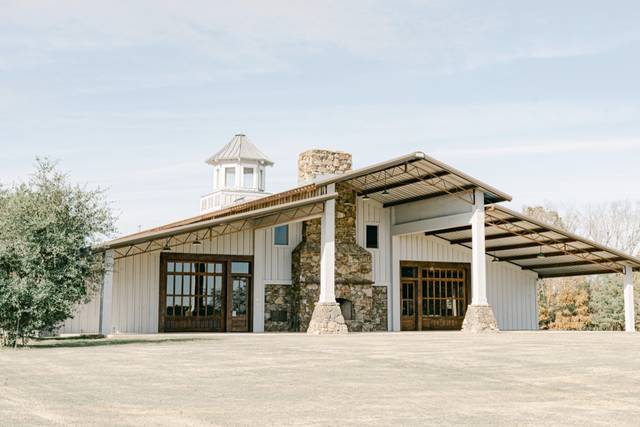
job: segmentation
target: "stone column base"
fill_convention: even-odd
[[[318,303],[315,306],[307,332],[307,334],[314,335],[332,335],[347,334],[348,330],[343,317],[338,303]]]
[[[489,332],[497,332],[499,331],[495,317],[491,305],[469,305],[463,322],[462,329],[463,332],[472,332],[476,333]]]

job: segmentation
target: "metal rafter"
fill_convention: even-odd
[[[289,210],[258,218],[243,219],[229,223],[221,224],[204,228],[205,232],[202,236],[199,230],[151,240],[144,247],[138,244],[128,246],[114,249],[115,259],[120,259],[142,254],[160,251],[166,247],[173,248],[192,243],[196,240],[203,240],[208,238],[210,242],[214,238],[251,229],[270,227],[281,223],[311,219],[320,216],[324,209],[323,203],[315,203],[313,204],[296,207]],[[152,248],[153,244],[157,247]]]
[[[504,219],[491,214],[489,210],[484,213],[494,220],[495,227],[502,229],[512,234],[534,242],[538,242],[542,246],[546,246],[554,248],[569,255],[582,259],[596,265],[601,266],[613,272],[618,273],[624,270],[624,265],[610,259],[591,253],[577,252],[582,249],[575,246],[568,242],[560,242],[561,239],[550,238],[539,233],[531,233],[531,230],[513,223],[506,222]],[[575,254],[570,252],[575,250]],[[503,223],[499,223],[502,219]],[[551,232],[557,232],[549,230]]]

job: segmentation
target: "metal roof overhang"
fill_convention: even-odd
[[[338,175],[316,181],[316,185],[320,186],[335,183],[345,183],[350,186],[361,196],[366,196],[382,203],[384,207],[390,207],[417,201],[449,195],[456,195],[467,200],[471,190],[478,189],[484,191],[486,204],[512,200],[511,196],[450,166],[428,156],[420,151],[408,155]]]
[[[114,250],[116,259],[122,258],[149,252],[159,251],[166,247],[173,247],[214,238],[220,236],[239,231],[268,227],[320,217],[324,209],[324,202],[336,198],[338,193],[331,193],[318,195],[298,200],[220,217],[196,221],[187,220],[110,241],[96,247],[95,251]],[[248,204],[260,206],[259,202],[265,203],[261,199],[237,206],[241,208]]]
[[[93,248],[99,251],[113,248],[118,258],[159,250],[166,246],[172,247],[246,229],[271,226],[286,222],[300,221],[321,215],[324,201],[337,197],[337,193],[327,194],[327,185],[334,183],[344,183],[361,196],[366,196],[379,201],[386,207],[449,195],[454,195],[473,204],[473,189],[481,189],[485,195],[485,204],[511,200],[510,196],[476,179],[421,152],[416,152],[401,157],[313,182],[287,191],[233,206],[113,240]]]
[[[616,273],[622,273],[626,265],[640,272],[640,259],[634,257],[555,227],[541,222],[498,205],[489,205],[485,211],[485,233],[486,253],[497,261],[511,263],[523,269],[535,272],[541,278],[546,278]],[[470,226],[431,232],[425,234],[436,236],[455,244],[471,248],[471,233]]]

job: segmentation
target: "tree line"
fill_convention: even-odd
[[[537,295],[539,311],[539,325],[540,329],[624,331],[624,312],[623,279],[622,274],[601,275],[538,280]],[[525,207],[523,213],[541,221],[635,256],[640,255],[640,203],[626,201],[590,205],[568,209],[562,217],[553,205]],[[640,312],[640,290],[636,290],[635,295],[636,314]],[[636,316],[636,327],[640,329],[640,316]],[[635,273],[635,283],[639,283],[637,273]]]

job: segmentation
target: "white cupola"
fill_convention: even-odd
[[[201,213],[210,212],[235,204],[257,199],[266,195],[265,188],[266,167],[275,164],[265,155],[243,134],[236,134],[222,149],[208,159],[206,163],[214,167],[213,182],[213,192],[201,198],[200,209]]]

